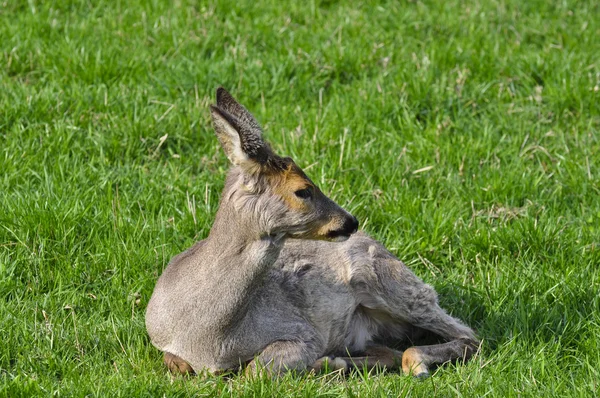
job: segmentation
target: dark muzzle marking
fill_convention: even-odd
[[[344,223],[340,229],[334,230],[328,232],[327,237],[332,239],[339,237],[348,237],[354,233],[358,230],[359,222],[353,215],[345,219]]]

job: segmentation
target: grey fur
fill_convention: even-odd
[[[378,341],[387,344],[405,339],[414,328],[434,332],[450,343],[412,349],[405,357],[405,373],[427,373],[427,365],[470,356],[476,348],[477,341],[472,330],[439,307],[434,289],[424,283],[379,243],[360,231],[342,242],[304,239],[325,222],[341,231],[354,218],[317,190],[309,214],[292,210],[272,189],[263,176],[264,166],[256,168],[252,164],[277,164],[283,160],[267,150],[266,159],[253,157],[253,148],[268,148],[253,117],[223,89],[217,93],[218,102],[213,111],[216,132],[228,156],[235,165],[228,175],[217,215],[208,237],[174,258],[159,279],[147,308],[146,325],[152,342],[157,348],[190,365],[196,373],[204,369],[213,372],[235,369],[247,363],[252,371],[263,366],[276,374],[289,369],[302,370],[321,367],[323,357],[357,355],[376,351],[370,363],[388,364],[399,363],[401,352],[373,348]],[[241,135],[251,136],[251,144],[231,142],[231,126]],[[349,359],[339,359],[338,364],[345,364]],[[342,237],[354,231],[343,230]]]
[[[262,132],[262,129],[252,114],[243,106],[236,101],[227,90],[222,87],[219,87],[216,94],[218,107],[226,111],[251,128],[254,132],[260,136]]]

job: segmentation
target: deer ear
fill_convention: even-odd
[[[242,105],[223,87],[219,87],[216,92],[217,106],[235,117],[241,122],[245,124],[253,130],[260,136],[262,132],[262,130],[259,124],[251,113]]]
[[[216,134],[223,149],[232,164],[249,168],[253,166],[260,165],[267,163],[272,154],[269,148],[258,134],[249,126],[242,122],[225,110],[218,106],[211,106],[211,115]]]
[[[249,160],[249,158],[242,149],[241,138],[239,133],[224,114],[225,112],[216,107],[211,105],[210,107],[212,120],[216,135],[226,155],[232,164],[239,165]]]

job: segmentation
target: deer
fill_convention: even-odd
[[[147,306],[145,322],[151,343],[164,353],[164,363],[173,374],[218,374],[243,370],[255,374],[263,371],[274,377],[290,372],[319,372],[325,369],[343,372],[358,368],[399,370],[416,377],[428,377],[431,367],[453,361],[468,360],[480,347],[473,330],[440,307],[435,290],[423,281],[380,243],[359,229],[357,219],[325,195],[291,158],[277,156],[262,136],[262,129],[252,114],[221,86],[216,93],[216,105],[209,106],[216,137],[231,164],[214,221],[207,237],[173,258],[160,276]],[[437,339],[430,345],[411,345],[414,337],[431,333]],[[410,344],[403,352],[397,348],[402,342]]]

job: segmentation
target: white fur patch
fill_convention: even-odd
[[[239,134],[234,128],[227,123],[223,123],[226,126],[224,130],[227,132],[229,139],[230,137],[231,147],[232,152],[230,155],[230,159],[233,164],[239,165],[247,161],[248,157],[244,151],[242,150],[241,141]]]
[[[371,257],[372,258],[373,258],[376,250],[376,246],[374,245],[370,245],[368,249],[368,252]]]
[[[238,131],[225,120],[222,116],[215,112],[211,113],[215,127],[215,130],[225,152],[230,161],[235,165],[240,165],[249,159],[245,152],[242,150],[241,141]]]
[[[348,332],[346,344],[352,351],[361,351],[365,349],[367,343],[371,341],[372,337],[371,333],[365,323],[359,319],[355,319],[351,324]]]
[[[348,365],[344,359],[337,357],[331,361],[329,365],[331,370],[346,370],[348,367]]]

